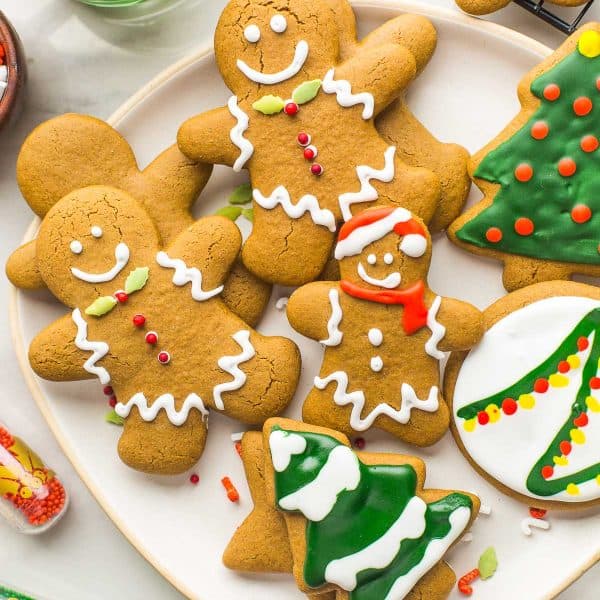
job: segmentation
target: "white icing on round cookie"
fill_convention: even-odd
[[[384,263],[388,265],[392,264],[394,259],[393,255],[392,254],[388,252],[389,253],[385,253],[384,258]]]
[[[377,347],[381,345],[383,341],[383,335],[382,331],[378,328],[371,328],[368,332],[368,337],[369,341],[372,345]]]
[[[122,270],[128,263],[130,255],[129,247],[125,243],[121,242],[115,247],[115,265],[107,271],[100,273],[93,273],[84,271],[74,267],[71,268],[71,272],[76,278],[89,283],[102,283],[112,281]]]
[[[101,227],[96,225],[92,226],[90,231],[92,236],[97,239],[102,237],[103,233],[103,231]]]
[[[370,363],[370,367],[372,371],[376,372],[380,372],[382,369],[384,365],[382,358],[380,356],[376,356],[371,358]]]
[[[375,254],[372,253],[367,256],[367,260],[368,264],[372,265],[376,264],[377,259]]]
[[[82,243],[78,240],[73,240],[70,244],[70,249],[73,254],[79,254],[83,251],[83,247]]]
[[[237,60],[237,67],[247,78],[256,83],[267,85],[273,85],[287,80],[296,75],[302,68],[308,56],[309,50],[308,42],[300,40],[295,47],[294,56],[290,64],[282,70],[272,73],[264,73],[251,68],[247,63],[240,59]]]
[[[251,43],[257,43],[260,39],[261,35],[259,27],[255,24],[249,24],[244,30],[244,36],[247,41]]]
[[[427,248],[427,242],[426,238],[419,234],[408,234],[402,238],[399,248],[405,254],[413,258],[419,258],[424,254]]]
[[[277,33],[282,33],[286,31],[287,27],[287,21],[284,15],[280,14],[276,14],[271,18],[270,22],[270,26],[273,31]]]
[[[360,278],[368,284],[389,289],[397,288],[401,282],[401,274],[398,272],[389,273],[385,278],[380,279],[370,276],[366,271],[363,265],[359,261],[357,268],[357,272]]]

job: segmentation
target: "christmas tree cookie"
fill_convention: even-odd
[[[350,435],[374,427],[383,429],[410,443],[422,446],[433,444],[446,432],[449,422],[448,409],[439,391],[439,362],[446,351],[468,349],[478,341],[483,332],[481,313],[475,307],[455,299],[440,297],[427,287],[427,277],[431,256],[431,240],[423,222],[403,208],[384,207],[365,210],[355,216],[340,229],[335,254],[340,266],[341,281],[314,282],[301,287],[293,293],[286,308],[290,325],[303,335],[321,342],[325,347],[322,367],[303,406],[303,418],[306,422],[328,426]]]
[[[600,122],[600,24],[589,24],[574,34],[552,55],[529,73],[518,86],[522,111],[496,138],[473,157],[470,170],[474,180],[484,194],[484,198],[454,222],[449,231],[452,240],[467,251],[500,259],[505,263],[504,284],[508,291],[544,280],[568,279],[573,273],[600,275],[600,159],[598,133]]]
[[[468,353],[454,353],[446,368],[445,393],[451,404],[453,433],[462,451],[477,470],[501,490],[530,505],[545,508],[574,508],[597,503],[600,499],[600,454],[597,449],[600,436],[600,289],[583,284],[568,282],[544,282],[512,293],[498,301],[484,312],[486,331],[480,343]]]
[[[195,222],[167,245],[163,245],[153,221],[142,206],[125,192],[105,186],[91,186],[67,195],[49,210],[42,222],[35,246],[35,262],[45,286],[72,311],[50,325],[33,339],[29,352],[30,364],[39,376],[56,382],[98,378],[102,384],[111,386],[118,400],[115,412],[126,420],[118,448],[121,459],[131,467],[151,473],[179,473],[191,467],[199,459],[205,444],[209,408],[250,424],[261,424],[266,418],[280,412],[293,397],[299,375],[300,359],[297,347],[287,338],[262,336],[227,308],[220,296],[228,274],[241,248],[241,234],[233,222],[221,216],[206,217]]]
[[[262,438],[253,433],[244,435],[242,454],[255,505],[253,511],[234,535],[224,555],[225,564],[231,568],[250,571],[289,570],[290,564],[300,590],[312,597],[342,600],[370,600],[414,598],[441,600],[447,597],[455,581],[454,573],[443,560],[444,554],[468,529],[479,509],[479,499],[467,493],[424,489],[425,467],[421,460],[410,456],[352,451],[346,437],[336,431],[285,419],[270,419],[265,423]]]
[[[212,166],[187,159],[175,146],[168,148],[143,170],[139,169],[131,147],[119,133],[105,122],[90,116],[75,114],[65,114],[41,123],[26,139],[19,153],[17,164],[17,180],[23,196],[35,214],[42,218],[64,196],[78,189],[92,185],[105,185],[124,190],[143,205],[153,220],[164,244],[168,244],[195,221],[190,210],[205,186],[212,172]],[[259,319],[270,297],[271,286],[255,277],[237,260],[224,283],[222,297],[227,306],[248,323],[254,325]],[[7,274],[13,285],[23,289],[36,289],[46,287],[35,263],[35,239],[15,251],[7,263]]]
[[[391,27],[372,32],[369,43],[361,45],[345,61],[341,56],[339,24],[340,1],[315,3],[310,0],[286,0],[276,6],[264,0],[231,0],[220,17],[215,36],[216,63],[232,95],[225,106],[186,120],[178,134],[179,147],[190,159],[248,169],[253,189],[254,227],[241,255],[247,268],[263,280],[286,285],[299,285],[315,279],[322,270],[330,254],[338,222],[350,219],[355,212],[374,205],[401,205],[430,222],[440,199],[440,180],[429,170],[407,166],[400,158],[397,147],[379,136],[372,120],[401,93],[416,75],[416,60],[411,51],[395,42]]]

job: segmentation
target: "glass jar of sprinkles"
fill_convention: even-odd
[[[0,516],[22,533],[31,534],[41,533],[54,525],[64,514],[68,505],[68,495],[61,482],[53,471],[47,467],[36,453],[20,439],[12,435],[0,421]]]

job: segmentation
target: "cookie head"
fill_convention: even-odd
[[[368,209],[356,215],[341,227],[335,251],[335,257],[340,263],[341,278],[363,287],[389,290],[409,285],[417,281],[426,279],[431,257],[431,240],[428,232],[422,221],[400,206]]]
[[[316,4],[307,0],[294,0],[274,2],[267,0],[232,0],[223,11],[215,35],[215,52],[220,71],[228,87],[238,96],[244,96],[249,92],[255,92],[258,86],[272,86],[272,90],[267,87],[261,89],[261,94],[278,94],[278,84],[294,87],[302,81],[323,77],[336,61],[339,49],[339,37],[334,13],[326,3]]]
[[[36,257],[42,278],[53,294],[68,306],[76,306],[100,295],[111,295],[123,288],[126,277],[135,268],[149,265],[158,249],[159,239],[154,225],[145,210],[129,195],[117,189],[101,186],[93,186],[72,192],[59,201],[48,213],[42,222],[36,244]]]

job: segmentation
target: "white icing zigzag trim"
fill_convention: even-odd
[[[105,357],[109,351],[109,346],[106,342],[98,341],[91,341],[87,339],[87,323],[83,318],[79,309],[77,308],[72,311],[72,319],[77,327],[77,333],[74,342],[76,347],[84,351],[89,351],[93,352],[92,356],[87,359],[83,366],[86,371],[97,376],[103,385],[108,384],[111,380],[109,372],[103,367],[96,366],[96,362]]]
[[[393,180],[395,173],[394,159],[396,150],[395,146],[389,146],[384,153],[384,167],[378,170],[368,165],[360,165],[356,167],[357,176],[361,185],[360,192],[350,192],[341,194],[338,199],[343,219],[347,221],[353,216],[349,206],[355,203],[360,203],[373,201],[378,198],[378,192],[370,183],[371,179],[383,182],[389,182]]]
[[[370,428],[378,416],[384,415],[401,424],[406,424],[410,419],[412,409],[414,408],[428,412],[435,412],[439,409],[438,390],[437,386],[431,386],[427,400],[420,400],[411,384],[403,383],[401,387],[401,406],[398,410],[385,403],[378,404],[364,419],[360,417],[366,402],[364,392],[360,390],[348,393],[348,374],[343,371],[336,371],[324,378],[315,377],[314,384],[316,388],[322,390],[326,388],[329,383],[336,382],[337,386],[334,395],[334,402],[339,406],[353,405],[350,418],[350,425],[356,431],[364,431]]]
[[[115,411],[121,418],[127,418],[132,410],[133,406],[137,406],[141,417],[145,422],[150,422],[155,420],[159,411],[164,409],[170,422],[176,426],[182,426],[187,420],[192,407],[198,409],[202,415],[203,422],[207,420],[209,413],[200,397],[194,393],[189,394],[186,398],[180,410],[176,410],[174,397],[171,393],[166,393],[158,397],[150,407],[143,392],[136,393],[125,405],[119,401],[115,407]]]
[[[200,270],[194,267],[188,268],[184,261],[180,259],[172,259],[163,251],[159,251],[156,256],[156,261],[161,267],[170,268],[175,270],[172,280],[176,286],[182,286],[192,282],[191,291],[192,298],[197,301],[205,301],[221,293],[223,289],[223,285],[217,287],[211,290],[205,291],[202,288],[202,274]]]
[[[438,349],[438,343],[444,338],[447,329],[437,321],[436,317],[441,304],[441,297],[437,295],[434,301],[428,311],[427,320],[427,326],[431,331],[431,336],[427,341],[425,345],[425,352],[437,360],[444,358],[444,353]]]
[[[237,96],[231,96],[228,101],[227,105],[229,110],[233,117],[237,120],[237,124],[230,130],[230,138],[233,144],[240,149],[240,154],[233,166],[233,170],[237,172],[241,171],[245,164],[252,155],[254,151],[252,143],[243,136],[244,132],[248,129],[249,121],[249,117],[238,105],[237,100]]]
[[[280,205],[286,214],[293,219],[297,219],[307,212],[309,212],[313,222],[318,225],[326,226],[332,232],[336,232],[336,222],[333,213],[329,210],[320,208],[317,198],[313,195],[307,194],[301,197],[297,204],[292,204],[289,193],[282,184],[274,189],[270,196],[266,197],[257,189],[253,189],[253,199],[262,207],[268,210],[275,208],[275,206]]]
[[[322,88],[325,93],[330,94],[335,93],[337,102],[343,107],[351,107],[359,104],[363,104],[362,118],[366,120],[373,116],[374,108],[374,99],[371,93],[365,92],[354,94],[351,91],[351,84],[346,80],[334,80],[334,69],[332,68],[326,74],[322,82]]]
[[[240,364],[249,360],[255,356],[256,352],[250,341],[250,332],[247,330],[240,330],[231,336],[242,349],[241,353],[237,355],[225,356],[221,357],[217,362],[218,366],[232,376],[234,380],[216,385],[213,389],[213,399],[216,407],[220,410],[224,410],[224,405],[222,397],[223,392],[238,390],[246,383],[247,376],[239,367]]]
[[[329,300],[331,307],[331,314],[327,324],[328,338],[320,341],[320,343],[326,346],[336,346],[340,344],[344,335],[339,329],[339,325],[343,317],[343,313],[339,301],[339,293],[337,289],[333,288],[329,292]]]

